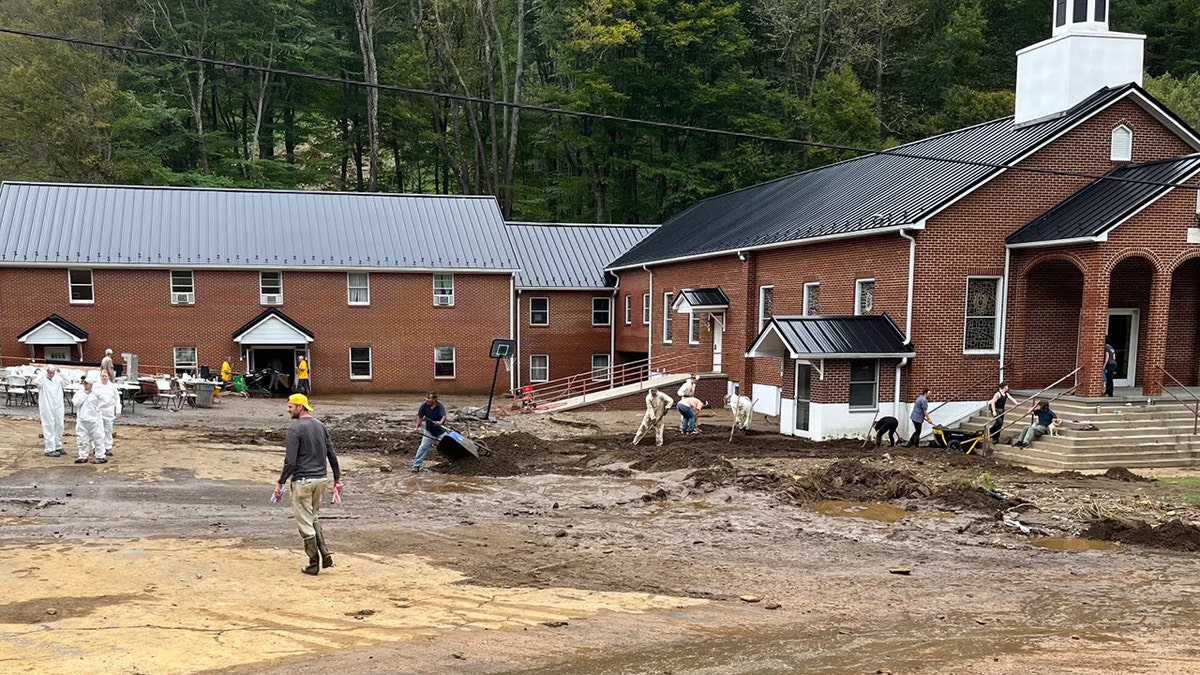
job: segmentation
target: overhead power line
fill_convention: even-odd
[[[747,140],[849,152],[861,155],[879,155],[949,163],[1036,174],[1102,180],[1169,188],[1198,189],[1188,185],[1081,172],[1004,164],[965,159],[933,156],[899,150],[882,150],[757,134],[560,108],[524,103],[518,103],[388,84],[373,84],[353,79],[203,57],[74,37],[51,34],[0,26],[0,33],[36,39],[210,65],[305,79],[327,83],[375,89],[402,94],[514,109],[518,110],[604,121]]]

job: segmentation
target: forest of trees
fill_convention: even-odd
[[[1052,0],[0,0],[0,26],[154,50],[495,101],[536,105],[857,147],[882,148],[1012,113],[1016,50],[1049,37]],[[529,221],[659,222],[701,198],[851,156],[847,152],[532,111],[516,112],[509,106],[448,99],[0,34],[0,180],[16,180],[470,194],[494,194],[508,218]],[[1200,125],[1200,4],[1192,0],[1112,0],[1113,30],[1147,33],[1146,86],[1193,125]]]

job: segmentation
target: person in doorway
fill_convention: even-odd
[[[664,392],[652,387],[645,398],[646,412],[636,433],[632,444],[637,445],[644,436],[653,428],[655,432],[656,446],[663,446],[663,435],[666,422],[665,417],[667,412],[674,403],[673,399]]]
[[[1043,401],[1038,402],[1029,412],[1033,419],[1033,424],[1025,428],[1014,445],[1018,447],[1025,447],[1036,438],[1046,434],[1050,425],[1058,421],[1057,415],[1050,409],[1048,401]]]
[[[110,378],[108,372],[101,370],[100,375],[100,382],[92,386],[99,400],[102,423],[102,435],[103,455],[110,459],[114,456],[113,449],[113,427],[115,420],[120,418],[121,406],[120,391]]]
[[[1103,380],[1105,384],[1105,396],[1110,397],[1114,396],[1113,388],[1115,375],[1118,366],[1115,349],[1112,345],[1110,337],[1105,334],[1104,360],[1103,371]]]
[[[896,443],[896,432],[899,426],[899,421],[896,417],[890,416],[884,416],[875,421],[872,428],[876,433],[875,448],[881,447],[882,439],[885,434],[889,437],[889,441],[890,447],[895,447]]]
[[[103,423],[100,396],[94,390],[92,382],[85,381],[82,389],[76,392],[72,398],[77,420],[76,425],[77,456],[75,464],[86,464],[90,453],[94,455],[93,464],[107,464],[103,436]]]
[[[64,424],[64,400],[63,377],[55,365],[47,365],[45,369],[38,374],[35,383],[38,388],[38,401],[44,444],[44,452],[45,456],[58,457],[62,455]]]
[[[1009,401],[1016,402],[1009,393],[1009,386],[1006,382],[1001,382],[998,387],[997,391],[989,401],[989,410],[993,419],[993,423],[989,431],[992,444],[999,443],[1000,432],[1004,424],[1004,419],[1006,406]]]
[[[226,356],[221,366],[220,373],[220,377],[223,389],[230,389],[232,386],[232,377],[233,375],[230,361],[232,360],[230,356]]]
[[[930,391],[930,387],[922,387],[917,398],[914,403],[910,417],[914,430],[908,442],[908,447],[918,447],[921,435],[923,423],[927,422],[933,424],[928,412],[928,395]]]
[[[293,394],[288,398],[287,411],[293,421],[287,430],[285,463],[275,486],[273,500],[280,501],[285,483],[290,481],[292,510],[308,557],[308,565],[300,570],[306,574],[317,576],[322,568],[329,568],[334,564],[318,519],[322,498],[328,485],[327,466],[333,471],[335,498],[342,488],[341,471],[335,450],[326,426],[311,415],[313,409],[304,394]]]
[[[296,390],[306,395],[310,394],[309,366],[305,357],[301,355],[298,360],[296,372]]]
[[[110,380],[115,381],[116,376],[113,358],[113,350],[110,348],[105,350],[105,355],[101,362],[100,371],[109,373]]]
[[[446,407],[439,401],[436,392],[430,392],[418,410],[417,423],[414,432],[422,434],[422,439],[419,445],[410,470],[415,473],[420,471],[429,451],[447,432],[444,426],[446,419]]]
[[[680,431],[686,435],[694,435],[699,433],[696,428],[696,423],[698,415],[703,408],[707,406],[707,403],[693,396],[688,396],[682,398],[677,405],[677,409],[681,416]]]
[[[695,395],[698,378],[698,374],[692,374],[678,389],[677,394],[681,399],[687,397],[692,397]]]

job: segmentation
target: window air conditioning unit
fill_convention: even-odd
[[[272,295],[262,295],[262,304],[279,304],[281,300],[281,296],[276,294]]]
[[[451,306],[451,296],[435,296],[435,306]]]
[[[172,304],[194,304],[194,293],[172,293]]]

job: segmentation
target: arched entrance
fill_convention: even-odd
[[[1073,263],[1063,260],[1049,260],[1030,270],[1025,276],[1023,311],[1025,315],[1022,363],[1014,369],[1022,374],[1018,386],[1026,388],[1039,388],[1049,385],[1077,367],[1080,331],[1080,315],[1083,299],[1084,275]]]
[[[1154,266],[1147,258],[1131,257],[1118,262],[1110,275],[1107,332],[1110,342],[1116,351],[1118,366],[1113,385],[1118,388],[1136,386],[1141,383],[1144,374],[1142,364],[1146,363],[1145,352],[1147,343],[1144,337],[1146,321],[1149,314],[1152,285],[1154,274]],[[1095,359],[1102,362],[1103,354],[1096,354]]]
[[[1200,258],[1192,258],[1179,265],[1172,274],[1168,323],[1168,334],[1165,347],[1165,368],[1170,375],[1185,385],[1192,386],[1200,384]],[[1168,377],[1165,384],[1172,385]]]

